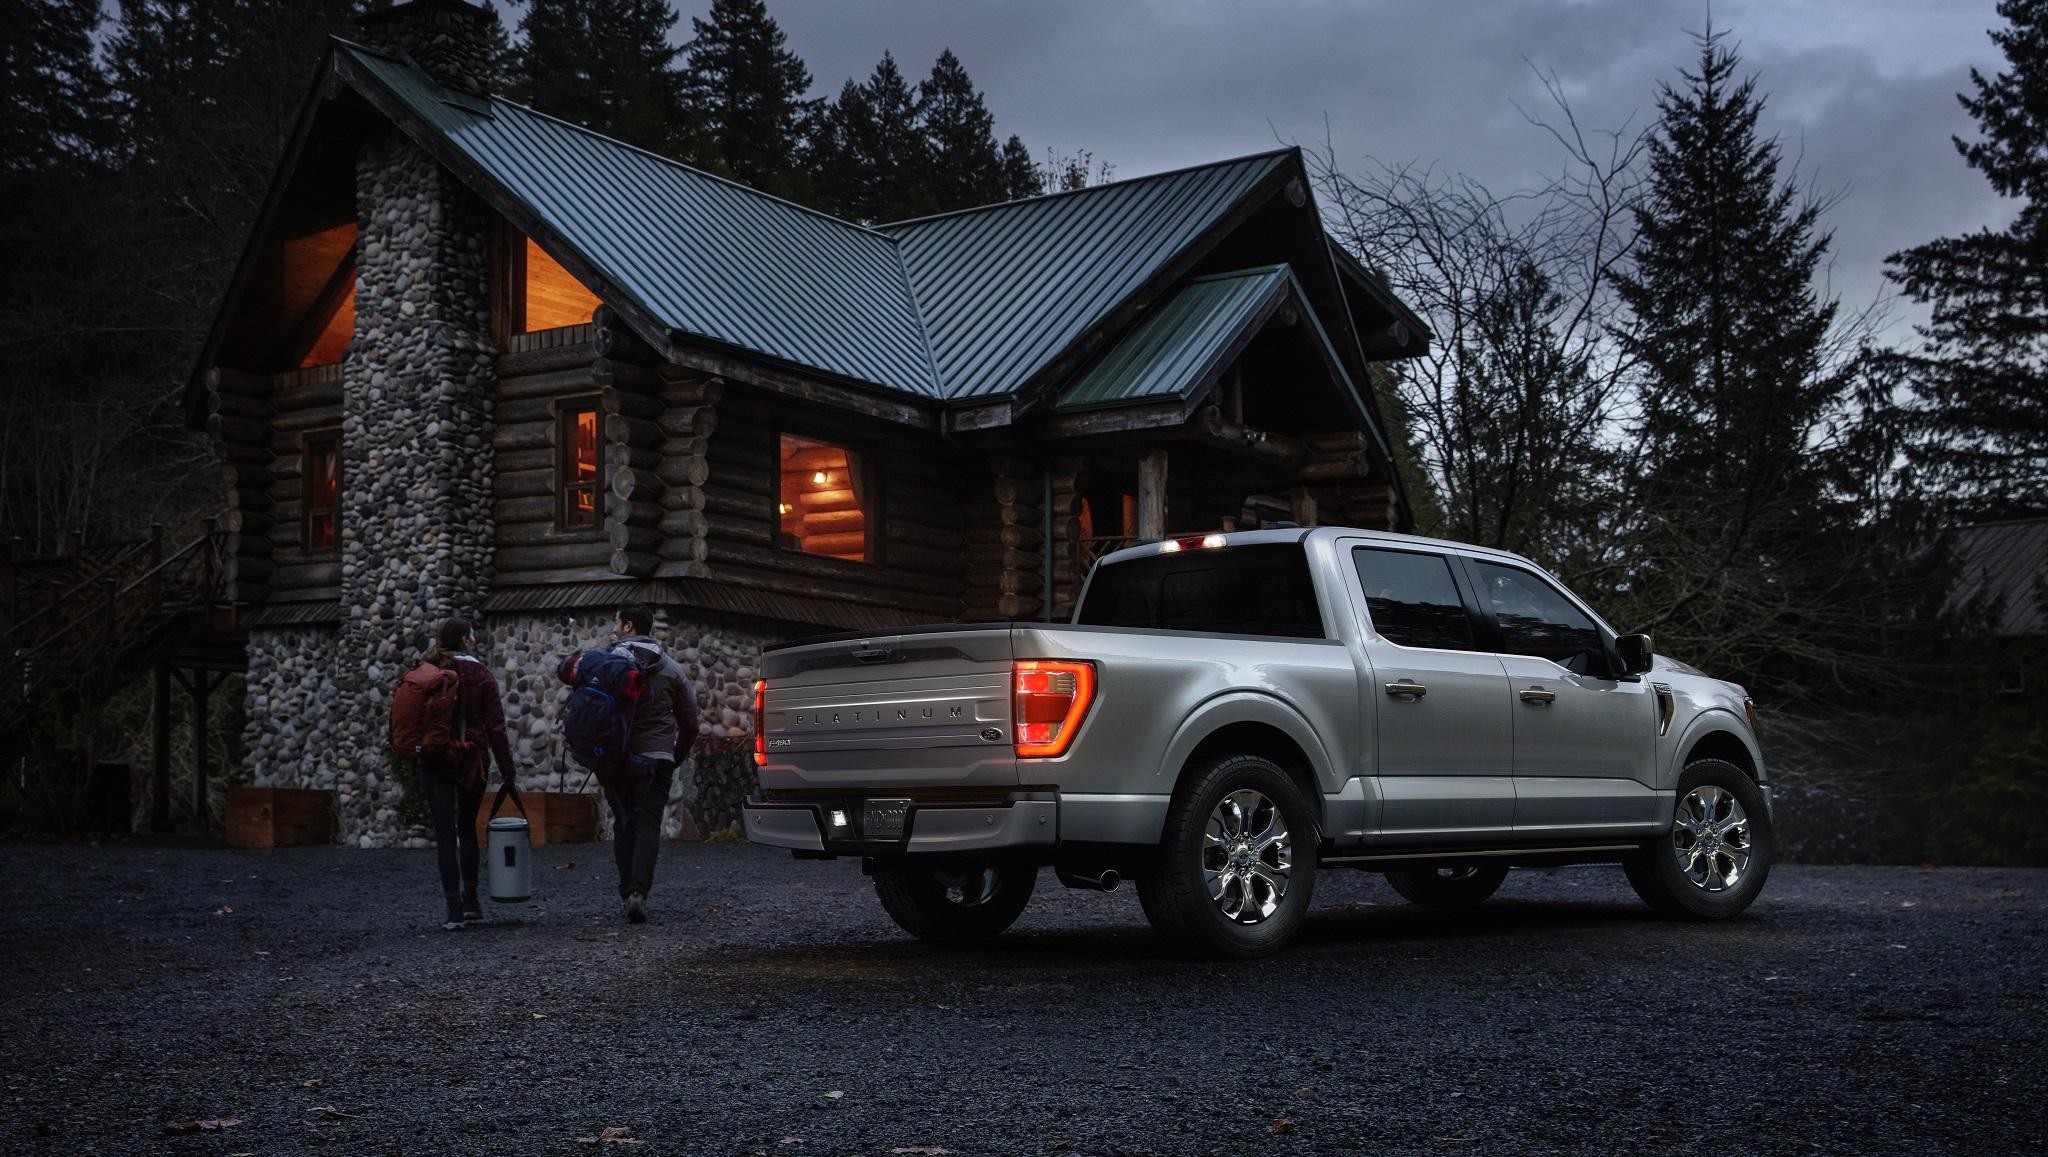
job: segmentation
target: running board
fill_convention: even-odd
[[[1618,844],[1549,846],[1477,850],[1447,850],[1318,857],[1318,865],[1431,860],[1452,860],[1507,857],[1537,857],[1638,851],[1642,846],[1641,842]]]

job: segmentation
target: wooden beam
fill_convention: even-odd
[[[1299,467],[1311,457],[1309,447],[1299,439],[1247,427],[1227,417],[1217,405],[1206,405],[1198,412],[1191,426],[1191,431],[1199,441],[1233,453],[1247,455],[1265,463],[1287,469]]]
[[[1138,537],[1156,540],[1164,537],[1167,517],[1168,455],[1165,449],[1156,449],[1144,455],[1139,461],[1138,522]]]

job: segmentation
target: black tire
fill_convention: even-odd
[[[1638,895],[1659,914],[1669,918],[1697,920],[1727,919],[1745,910],[1763,888],[1775,855],[1775,833],[1762,791],[1741,768],[1720,759],[1700,759],[1688,765],[1679,779],[1670,830],[1623,863],[1629,880]],[[1695,835],[1687,821],[1697,824],[1702,811],[1695,802],[1695,792],[1720,816],[1710,821],[1717,828],[1728,824],[1728,833],[1717,832],[1711,843],[1702,835]],[[1729,838],[1735,813],[1721,801],[1730,801],[1741,810],[1741,842]],[[1730,882],[1728,868],[1741,867]]]
[[[1251,754],[1221,757],[1191,772],[1176,793],[1153,864],[1136,881],[1141,904],[1156,932],[1178,948],[1207,958],[1251,959],[1279,950],[1297,933],[1312,898],[1319,836],[1314,810],[1285,771],[1268,759]],[[1220,861],[1232,874],[1221,901],[1210,894],[1210,873],[1205,870],[1205,831],[1225,800],[1244,791],[1262,795],[1285,826],[1285,837],[1256,855]],[[1279,863],[1286,867],[1284,888],[1275,895],[1269,884]],[[1236,871],[1256,872],[1255,859],[1267,875],[1236,877]],[[1234,896],[1239,916],[1226,914]],[[1257,824],[1270,813],[1261,811],[1249,823]]]
[[[1456,911],[1475,907],[1490,898],[1501,885],[1507,874],[1507,866],[1494,864],[1468,864],[1451,867],[1391,869],[1384,873],[1389,883],[1402,897],[1419,906],[1444,911]]]
[[[876,868],[873,879],[876,893],[886,911],[903,930],[921,939],[945,942],[966,942],[991,939],[1008,929],[1026,908],[1035,886],[1037,867],[1015,865],[941,866],[910,864]]]

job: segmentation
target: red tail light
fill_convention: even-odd
[[[754,748],[753,759],[758,768],[766,763],[765,716],[765,680],[757,680],[754,690],[753,708]]]
[[[1068,749],[1092,703],[1095,687],[1095,670],[1091,663],[1062,661],[1018,661],[1013,668],[1015,752],[1019,758],[1050,758],[1062,755]]]

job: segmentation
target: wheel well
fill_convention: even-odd
[[[1319,824],[1323,818],[1324,801],[1309,760],[1298,744],[1283,731],[1264,723],[1246,721],[1227,725],[1205,737],[1190,755],[1181,770],[1181,779],[1185,780],[1187,770],[1206,760],[1226,755],[1243,754],[1257,755],[1270,760],[1285,770],[1314,808]]]
[[[1741,768],[1753,781],[1757,781],[1758,775],[1755,763],[1746,746],[1735,736],[1729,732],[1717,730],[1708,732],[1699,739],[1685,757],[1684,763],[1688,765],[1697,760],[1708,758],[1720,759]]]

